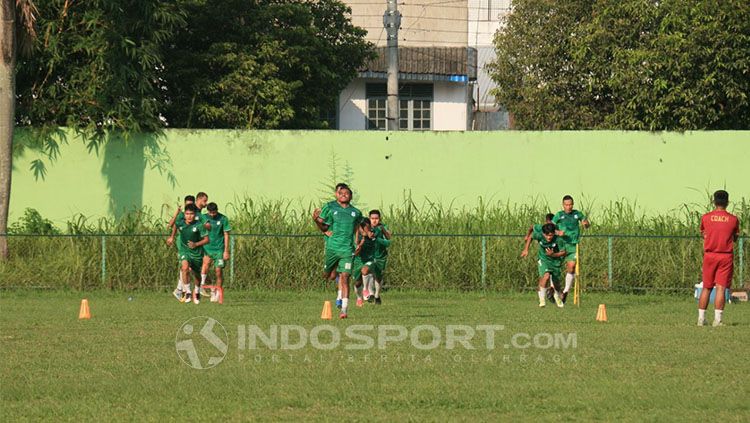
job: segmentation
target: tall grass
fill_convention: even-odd
[[[387,274],[388,284],[393,287],[424,289],[497,290],[532,288],[537,278],[534,259],[520,260],[519,254],[523,244],[522,235],[531,224],[539,222],[549,210],[541,201],[531,201],[527,204],[489,203],[480,197],[474,207],[457,207],[426,200],[420,204],[407,195],[402,204],[381,209],[384,221],[394,232],[394,243],[390,251]],[[51,227],[48,220],[30,212],[10,227],[15,235],[9,238],[11,257],[7,263],[0,263],[0,287],[37,286],[83,290],[102,287],[112,289],[164,289],[176,283],[177,262],[175,249],[166,245],[166,223],[173,211],[165,206],[157,213],[147,207],[117,221],[110,219],[93,220],[78,215],[63,229]],[[588,214],[593,225],[581,242],[582,281],[585,287],[628,290],[675,288],[687,289],[700,280],[701,242],[697,236],[700,215],[710,209],[708,205],[688,204],[664,214],[650,215],[640,212],[636,204],[624,200],[601,205],[583,203],[579,208]],[[226,280],[233,289],[318,289],[324,286],[319,273],[322,267],[323,241],[309,218],[317,204],[291,201],[258,201],[248,198],[239,198],[224,205],[221,211],[229,217],[233,228],[233,264],[225,269]],[[734,286],[746,285],[750,274],[750,240],[745,240],[743,270],[737,264]],[[743,199],[729,208],[744,222],[750,221],[750,204]],[[482,278],[482,235],[485,241],[486,273]]]

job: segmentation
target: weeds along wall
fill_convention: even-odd
[[[510,204],[537,203],[557,209],[563,194],[571,194],[589,209],[623,199],[648,214],[664,214],[690,204],[705,205],[708,192],[725,187],[735,201],[750,197],[750,132],[695,132],[681,133],[605,132],[476,132],[282,131],[167,130],[163,136],[134,136],[126,142],[115,138],[93,150],[71,131],[62,130],[55,134],[55,144],[47,143],[30,132],[19,130],[15,139],[10,221],[20,218],[26,208],[34,208],[61,228],[77,213],[91,218],[118,217],[134,209],[150,208],[158,215],[167,215],[182,196],[204,190],[221,208],[240,199],[291,200],[306,208],[330,196],[333,183],[346,180],[355,188],[355,203],[361,208],[400,206],[406,200],[435,202],[450,207],[475,207],[481,200],[485,205],[498,201]],[[59,145],[57,159],[49,159],[50,145]]]

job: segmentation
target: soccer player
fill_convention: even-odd
[[[525,237],[525,245],[522,251],[521,255],[522,259],[528,256],[529,249],[532,239],[532,235],[537,234],[537,236],[541,236],[542,232],[542,228],[543,224],[535,224],[530,226]],[[554,216],[551,212],[545,215],[545,224],[551,223]],[[562,235],[562,231],[557,231],[557,235]]]
[[[334,199],[323,205],[322,209],[317,209],[314,212],[313,218],[316,224],[319,229],[325,236],[325,241],[327,244],[328,238],[332,235],[328,230],[328,226],[324,224],[320,224],[315,218],[317,212],[317,216],[326,208],[336,204],[338,196],[339,191],[343,188],[349,188],[346,183],[339,183],[335,185],[334,195]],[[340,289],[338,289],[339,281],[338,277],[335,272],[332,272],[328,279],[335,282],[337,289],[336,307],[341,310],[342,304],[342,293]]]
[[[574,201],[571,195],[564,195],[562,204],[563,210],[560,211],[553,217],[552,222],[566,235],[565,250],[567,253],[564,259],[566,268],[565,283],[565,287],[562,294],[562,300],[565,302],[575,277],[575,270],[577,258],[576,253],[576,247],[579,242],[581,225],[585,228],[590,227],[590,223],[585,215],[580,211],[573,209]]]
[[[704,252],[702,268],[703,278],[703,287],[699,301],[698,312],[698,326],[704,326],[706,322],[705,315],[712,290],[716,286],[717,290],[715,294],[715,314],[713,326],[723,326],[722,317],[725,301],[725,290],[731,287],[733,272],[734,245],[739,236],[739,219],[726,211],[729,200],[729,194],[723,190],[719,190],[714,193],[713,200],[715,206],[714,210],[702,216],[700,227],[701,234],[704,240]]]
[[[178,246],[180,241],[175,224],[178,221],[184,221],[184,214],[181,207],[178,206],[173,217],[168,224],[168,229],[171,229],[171,233],[166,242],[170,246],[174,245],[175,239],[175,235],[177,238]],[[178,271],[179,275],[177,287],[173,292],[173,294],[178,301],[183,301],[184,283],[182,279],[182,274],[180,262],[180,254],[178,250]],[[184,199],[184,206],[195,203],[195,197],[191,195],[187,195]]]
[[[178,245],[178,251],[180,255],[182,278],[186,288],[184,291],[185,295],[184,302],[190,303],[190,288],[189,275],[191,269],[194,272],[195,280],[195,287],[193,293],[192,299],[195,304],[198,304],[200,299],[197,275],[201,273],[203,261],[204,251],[203,246],[209,242],[208,233],[204,225],[197,220],[198,208],[193,204],[185,206],[184,216],[184,220],[176,222],[176,227],[180,234],[180,242]]]
[[[336,203],[329,203],[322,209],[316,209],[313,213],[313,218],[319,229],[326,228],[326,233],[331,235],[326,238],[325,254],[324,277],[328,279],[339,275],[339,286],[341,290],[342,302],[340,318],[347,318],[349,290],[349,279],[352,269],[352,261],[354,250],[354,233],[362,217],[361,211],[350,204],[352,193],[351,188],[345,187],[338,190]]]
[[[368,294],[363,292],[363,281],[365,286],[364,289],[367,290],[367,283],[371,279],[370,268],[373,264],[374,260],[374,254],[377,248],[376,239],[376,235],[372,232],[370,220],[365,217],[360,223],[355,239],[356,248],[354,253],[352,275],[354,281],[357,298],[356,303],[357,307],[362,307],[364,302],[367,298]]]
[[[376,248],[373,257],[373,263],[369,268],[369,273],[366,284],[366,289],[373,294],[371,298],[378,306],[382,303],[380,295],[384,284],[384,274],[387,264],[388,248],[391,244],[391,238],[392,234],[386,225],[382,223],[380,210],[373,209],[368,214],[372,229],[375,235]],[[374,285],[374,293],[373,290],[373,283]]]
[[[204,247],[205,253],[201,274],[201,285],[205,284],[206,275],[212,262],[215,268],[216,284],[218,287],[222,287],[223,281],[223,270],[226,261],[230,259],[229,248],[229,233],[232,229],[228,218],[219,212],[216,203],[212,202],[207,204],[208,216],[207,222],[209,226],[208,234],[209,238],[209,243]],[[219,290],[214,290],[211,294],[210,301],[216,303],[219,299]]]
[[[539,246],[538,257],[538,268],[539,280],[538,285],[539,307],[545,307],[546,303],[547,282],[549,282],[554,292],[553,297],[558,307],[564,307],[563,302],[558,292],[561,280],[560,274],[563,258],[567,253],[564,246],[564,240],[562,236],[556,235],[556,226],[552,223],[543,224],[541,233],[534,233],[532,236],[534,240],[538,241]]]

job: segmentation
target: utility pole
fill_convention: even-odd
[[[387,9],[383,17],[383,22],[387,35],[388,67],[387,92],[387,129],[391,131],[397,131],[399,127],[398,75],[398,31],[400,27],[401,16],[397,9],[397,0],[387,0]]]

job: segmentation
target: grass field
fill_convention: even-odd
[[[727,304],[724,328],[696,327],[696,303],[689,297],[585,293],[581,307],[537,309],[534,292],[484,295],[468,293],[386,292],[382,306],[367,305],[362,309],[352,308],[349,319],[328,322],[343,333],[339,347],[326,351],[307,346],[298,350],[251,349],[248,335],[242,350],[237,330],[255,324],[267,333],[272,325],[300,325],[308,331],[320,323],[321,306],[328,293],[228,292],[225,304],[180,305],[166,293],[117,293],[106,291],[87,293],[93,317],[86,322],[77,320],[81,294],[71,292],[3,291],[0,300],[0,352],[2,356],[2,420],[240,420],[483,420],[620,420],[681,421],[702,419],[744,421],[750,416],[747,350],[750,340],[750,304]],[[408,340],[387,344],[385,349],[346,350],[345,328],[352,325],[404,325],[409,331],[420,325],[433,325],[446,335],[446,325],[505,325],[495,336],[495,349],[488,349],[482,332],[470,342],[477,349],[446,349],[445,342],[433,350],[418,350]],[[228,350],[223,361],[209,370],[195,370],[183,362],[175,349],[183,323],[196,316],[208,316],[219,321],[228,333]],[[575,343],[549,348],[548,334],[574,335]],[[202,364],[215,352],[194,338]],[[607,305],[609,323],[595,322],[597,304]],[[420,332],[420,345],[429,344],[430,333]],[[362,332],[376,337],[376,330]]]

